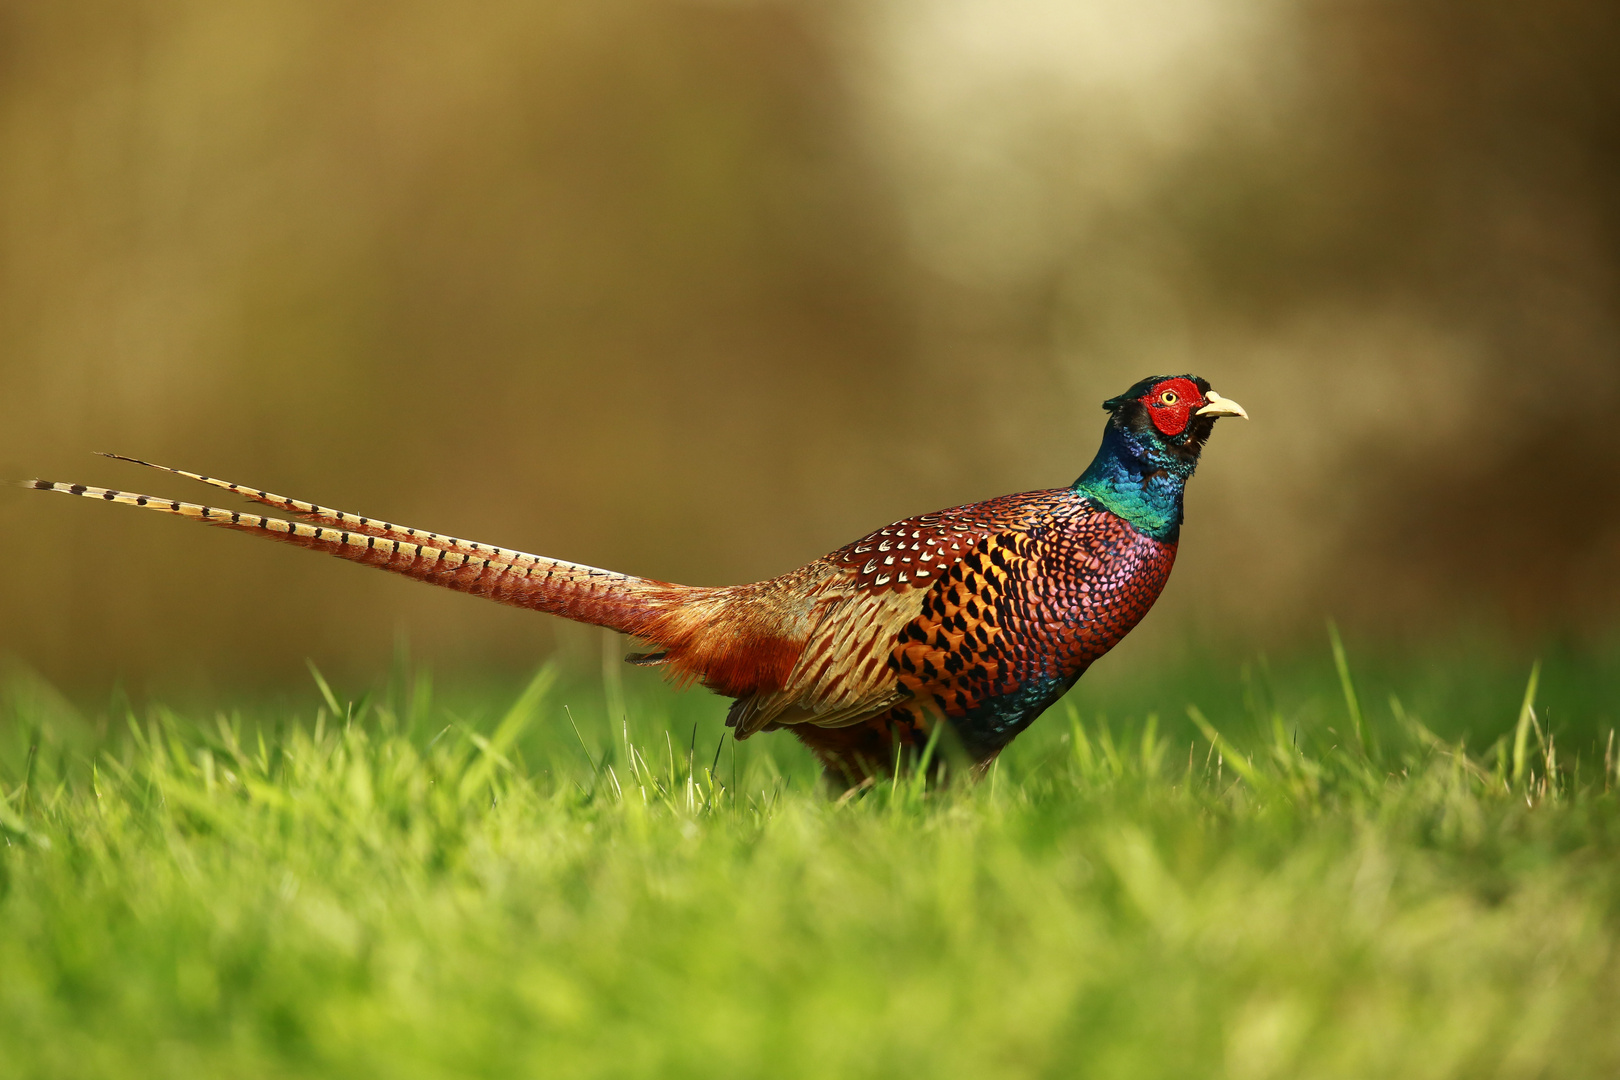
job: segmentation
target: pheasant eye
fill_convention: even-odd
[[[1159,397],[1160,402],[1164,405],[1169,406],[1174,406],[1179,402],[1180,398],[1174,391],[1166,390]]]

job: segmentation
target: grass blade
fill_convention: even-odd
[[[1519,712],[1515,732],[1512,749],[1510,782],[1514,788],[1518,788],[1525,773],[1528,747],[1528,738],[1534,717],[1534,703],[1539,680],[1540,663],[1538,659],[1533,665]]]
[[[1331,621],[1327,624],[1333,655],[1342,693],[1357,743],[1364,755],[1367,751],[1367,741],[1363,723],[1363,716],[1358,697],[1351,674],[1342,640],[1336,624]]]

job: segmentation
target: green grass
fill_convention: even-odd
[[[0,741],[0,1077],[1012,1076],[1451,1077],[1620,1076],[1620,812],[1607,745],[1617,649],[1547,651],[1534,707],[1523,702],[1530,664],[1467,651],[1338,670],[1327,648],[1287,665],[1191,662],[1156,680],[1105,674],[1042,720],[984,783],[935,789],[909,778],[839,804],[820,793],[808,757],[786,736],[718,746],[720,703],[641,684],[554,682],[549,672],[500,694],[440,692],[402,671],[356,702],[322,684],[306,698],[231,715],[181,717],[154,705],[85,716],[37,680],[12,679]]]

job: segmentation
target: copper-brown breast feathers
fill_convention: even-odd
[[[1029,527],[988,536],[951,568],[925,599],[917,619],[901,630],[893,654],[901,686],[926,710],[958,717],[1031,684],[1070,679],[1111,648],[1141,619],[1161,591],[1173,562],[1175,546],[1152,540],[1108,512],[1076,506],[1031,523]]]

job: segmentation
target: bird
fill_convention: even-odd
[[[412,528],[117,454],[103,455],[197,481],[288,515],[282,518],[85,485],[33,480],[24,486],[158,511],[311,549],[462,592],[615,630],[647,644],[627,661],[661,669],[679,685],[694,682],[732,700],[725,720],[735,740],[788,728],[815,754],[831,787],[852,790],[928,758],[938,739],[948,736],[952,755],[977,774],[1140,622],[1165,588],[1179,547],[1184,492],[1217,419],[1248,414],[1196,375],[1150,376],[1102,404],[1108,414],[1099,451],[1070,486],[1007,495],[898,520],[783,575],[743,585],[700,587],[649,579]]]

